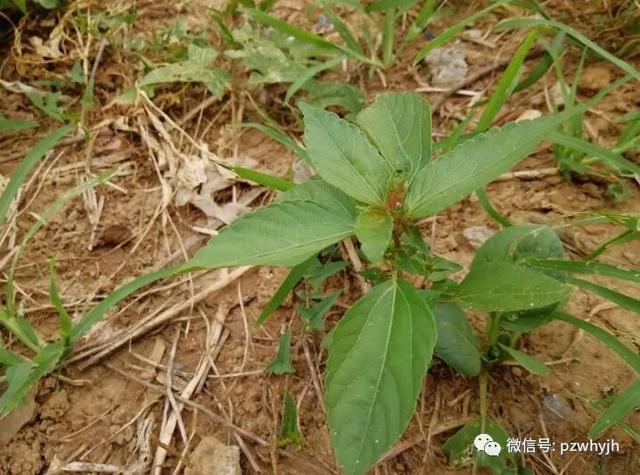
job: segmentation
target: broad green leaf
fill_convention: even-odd
[[[224,228],[185,265],[185,269],[230,267],[244,265],[259,265],[292,266],[299,264],[326,247],[340,241],[353,234],[353,219],[342,210],[325,206],[312,201],[281,201],[245,215]]]
[[[370,106],[360,112],[357,117],[357,121],[361,128],[365,131],[395,172],[409,178],[431,158],[431,115],[428,103],[415,93],[393,93],[380,95]]]
[[[472,263],[472,267],[482,265],[489,262],[502,261],[525,266],[528,259],[536,259],[563,258],[565,254],[562,242],[557,233],[547,226],[539,225],[519,225],[505,228],[490,238],[477,250]],[[550,269],[543,273],[560,280],[564,280],[566,276],[564,272]]]
[[[13,131],[28,129],[33,128],[38,126],[37,122],[27,120],[13,119],[9,119],[5,118],[1,113],[0,115],[0,134]]]
[[[379,263],[383,261],[384,254],[388,248],[391,242],[393,227],[393,217],[387,212],[383,212],[372,209],[366,209],[359,214],[354,229],[356,236],[361,243],[362,250],[366,257],[373,263]]]
[[[404,431],[415,409],[416,399],[422,387],[422,382],[431,358],[437,335],[433,314],[420,295],[407,281],[385,281],[374,287],[357,302],[340,321],[333,332],[328,353],[326,384],[326,398],[330,435],[336,456],[346,475],[364,474],[396,440]]]
[[[160,67],[151,71],[140,80],[139,85],[142,87],[177,82],[186,82],[190,83],[195,82],[204,84],[214,97],[220,98],[224,93],[225,85],[233,79],[229,73],[221,69],[211,67],[210,63],[216,58],[218,54],[216,50],[212,48],[201,48],[190,43],[188,53],[188,59],[184,61]]]
[[[450,464],[457,466],[462,466],[474,461],[478,468],[489,468],[493,474],[508,475],[515,475],[519,473],[516,466],[515,455],[507,451],[507,441],[509,437],[508,433],[499,425],[491,419],[487,420],[484,429],[482,426],[481,419],[479,418],[468,423],[461,429],[448,439],[442,446],[443,452],[448,456]],[[502,449],[498,456],[490,456],[482,451],[477,451],[473,444],[476,436],[483,433],[490,435],[492,439],[500,445]]]
[[[597,439],[602,435],[610,428],[618,423],[637,408],[640,407],[640,380],[637,380],[628,388],[623,392],[617,395],[609,406],[602,413],[598,419],[589,430],[588,437],[591,439]]]
[[[5,374],[8,381],[8,385],[0,398],[0,417],[4,416],[10,412],[23,402],[24,396],[27,394],[29,386],[29,378],[32,372],[32,362],[22,362],[7,368]]]
[[[335,114],[302,102],[300,107],[304,114],[304,136],[308,154],[312,164],[320,176],[328,182],[359,201],[371,204],[381,204],[385,202],[388,188],[394,171],[358,127],[340,118]]]
[[[480,342],[475,332],[471,326],[463,310],[456,304],[442,304],[436,306],[434,311],[438,337],[434,352],[436,356],[465,376],[474,377],[479,375],[481,364]]]
[[[290,349],[291,351],[291,330],[289,327],[280,339],[276,356],[272,362],[267,366],[266,371],[270,373],[280,375],[293,373],[293,368],[291,362]]]
[[[473,310],[492,312],[510,312],[544,307],[561,301],[569,297],[571,293],[571,288],[555,279],[534,271],[506,262],[496,261],[474,266],[459,286],[455,297],[462,304]]]
[[[483,187],[501,174],[506,172],[535,150],[538,145],[542,141],[565,120],[565,116],[556,115],[529,121],[511,123],[503,127],[479,134],[458,145],[449,152],[430,162],[417,173],[409,189],[406,201],[406,206],[409,216],[415,219],[434,214],[462,199],[476,189]]]
[[[507,345],[499,344],[499,346],[524,368],[534,374],[541,376],[548,376],[550,370],[543,362],[532,356],[517,350]]]
[[[312,201],[316,203],[332,210],[337,214],[355,222],[357,215],[356,204],[354,200],[334,186],[317,177],[313,177],[308,181],[298,185],[280,195],[278,201],[283,202],[308,201]]]
[[[256,326],[259,326],[266,322],[270,316],[285,300],[289,294],[302,278],[307,269],[314,263],[315,257],[314,257],[293,267],[283,282],[264,308],[255,323]]]
[[[298,429],[298,419],[296,402],[292,395],[287,391],[285,391],[283,413],[280,434],[280,438],[276,444],[280,447],[291,445],[301,445],[303,441]]]
[[[640,355],[630,349],[622,343],[615,337],[600,327],[591,323],[562,312],[554,312],[553,318],[573,325],[583,330],[591,335],[607,346],[610,350],[614,352],[640,375]]]
[[[14,171],[9,182],[5,188],[0,198],[0,224],[3,224],[9,207],[29,172],[40,160],[43,156],[53,148],[60,139],[69,133],[74,130],[75,126],[65,126],[56,130],[38,142],[26,155]]]

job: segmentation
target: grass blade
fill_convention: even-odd
[[[621,307],[636,313],[636,314],[640,315],[640,301],[632,297],[596,284],[592,282],[568,276],[566,281],[569,283],[607,299]]]
[[[339,45],[333,43],[320,36],[269,15],[262,11],[254,8],[246,8],[245,11],[254,19],[286,35],[291,36],[304,43],[312,44],[329,51],[340,52],[360,61],[375,66],[380,66],[379,62],[372,60],[352,49]]]
[[[237,126],[240,127],[244,127],[253,128],[263,133],[274,140],[280,143],[295,153],[309,164],[310,160],[306,150],[294,140],[279,130],[273,127],[258,123],[244,123]]]
[[[364,54],[362,49],[360,45],[355,38],[351,32],[348,26],[339,18],[330,6],[325,7],[325,13],[327,17],[348,47],[354,51],[358,52],[360,54]]]
[[[323,71],[333,68],[342,62],[344,58],[341,56],[330,59],[325,62],[309,68],[294,81],[287,90],[285,97],[285,103],[288,103],[292,96],[306,84],[310,80]]]
[[[16,168],[0,199],[0,225],[4,222],[9,207],[12,201],[15,197],[20,187],[25,180],[29,172],[60,139],[75,129],[74,125],[69,125],[57,129],[53,132],[37,143],[35,147],[28,152],[25,157]]]
[[[0,115],[0,134],[37,127],[38,123],[30,120],[10,119],[5,118],[1,113]]]
[[[549,140],[557,144],[577,150],[591,157],[594,157],[611,167],[632,174],[640,175],[640,166],[625,158],[621,155],[612,151],[605,149],[580,138],[553,131],[549,136]]]
[[[522,80],[517,84],[513,90],[513,93],[517,93],[530,87],[534,84],[538,82],[548,71],[554,63],[554,58],[546,51],[543,56],[536,65],[526,78]]]
[[[288,275],[263,309],[255,323],[256,326],[260,326],[266,322],[274,311],[282,304],[288,295],[295,287],[308,269],[314,262],[316,258],[314,257],[292,268]]]
[[[69,340],[71,344],[75,342],[80,338],[114,306],[137,290],[151,283],[164,278],[174,276],[186,271],[184,266],[178,266],[161,270],[140,276],[128,283],[118,288],[110,294],[82,317],[78,323],[72,329]]]
[[[637,380],[628,388],[623,392],[617,395],[607,409],[604,410],[598,420],[593,424],[588,433],[589,439],[597,439],[602,435],[610,428],[618,423],[635,409],[640,406],[640,380]]]
[[[534,357],[525,353],[519,351],[509,346],[503,344],[499,344],[500,347],[519,364],[532,374],[543,376],[547,376],[550,372],[550,370],[545,363]]]
[[[640,271],[621,268],[610,264],[588,261],[552,260],[525,258],[524,263],[531,266],[542,269],[557,270],[567,272],[605,276],[640,283]]]
[[[52,304],[59,316],[60,324],[60,333],[61,339],[66,345],[73,325],[72,320],[64,306],[58,290],[55,277],[56,273],[55,268],[55,257],[50,258],[50,274],[49,291]]]
[[[553,318],[575,326],[590,334],[619,356],[623,360],[633,369],[640,374],[640,356],[626,346],[615,337],[600,327],[591,323],[563,312],[554,312]]]
[[[9,366],[14,366],[24,362],[24,360],[18,355],[0,345],[0,365]]]
[[[13,287],[14,275],[17,265],[26,245],[41,228],[45,225],[72,199],[80,195],[84,192],[97,186],[111,179],[117,174],[117,170],[113,170],[77,186],[65,193],[42,213],[36,222],[32,225],[23,238],[12,260],[12,264],[8,274],[6,296],[6,303],[9,313],[12,314],[14,302]]]
[[[405,47],[413,43],[420,35],[429,22],[430,19],[436,4],[436,0],[426,0],[420,10],[416,18],[409,28],[398,49],[397,56],[403,51]]]
[[[493,3],[487,7],[470,16],[465,18],[442,33],[426,44],[416,55],[413,62],[414,66],[428,55],[432,51],[436,48],[446,43],[459,33],[468,25],[497,8],[509,2],[509,0],[500,0]]]
[[[585,260],[591,260],[596,258],[603,253],[610,247],[620,245],[640,238],[640,231],[636,231],[628,229],[617,236],[604,243],[599,246],[593,251],[588,255],[586,256]]]
[[[236,166],[238,167],[231,167],[231,170],[243,179],[249,180],[263,186],[280,191],[286,191],[292,188],[295,185],[291,181],[260,172],[249,168],[242,167]]]
[[[550,27],[564,32],[605,59],[609,61],[624,71],[636,80],[640,81],[640,72],[628,63],[612,54],[608,52],[586,37],[569,26],[554,20],[529,18],[524,19],[511,19],[503,21],[496,25],[495,29],[527,28],[546,27]]]
[[[513,226],[513,224],[510,220],[496,209],[493,205],[486,192],[485,188],[480,188],[475,191],[475,193],[484,210],[498,223],[505,227]]]
[[[534,30],[528,34],[519,46],[500,79],[496,87],[479,120],[476,131],[483,132],[491,126],[496,116],[507,100],[517,83],[518,76],[525,60],[531,49],[534,45],[539,35],[539,30]]]

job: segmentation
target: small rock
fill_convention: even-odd
[[[518,122],[526,120],[533,120],[541,117],[542,116],[542,112],[538,110],[534,109],[529,109],[525,111],[519,116],[519,117],[515,119],[515,122]]]
[[[185,470],[185,475],[241,475],[240,462],[240,451],[238,446],[227,446],[212,436],[207,436],[202,439],[189,458],[191,466]]]
[[[478,249],[485,242],[491,237],[495,234],[495,231],[484,225],[474,226],[467,228],[463,230],[463,234],[469,243],[474,249]]]
[[[548,394],[543,398],[542,405],[544,420],[550,423],[557,423],[574,416],[575,412],[570,403],[566,398],[558,394]]]
[[[521,368],[516,366],[512,366],[514,367],[511,367],[511,372],[514,377],[518,378],[522,377],[523,373]]]
[[[437,86],[450,87],[464,80],[468,71],[468,66],[466,62],[464,49],[458,44],[434,49],[424,60],[430,67],[432,74],[432,83]]]
[[[579,90],[584,93],[594,93],[599,91],[608,85],[609,85],[612,80],[611,73],[607,67],[600,65],[591,65],[584,70],[579,82]]]
[[[68,410],[70,406],[66,391],[65,389],[55,392],[45,400],[40,409],[40,416],[44,419],[61,419]]]
[[[98,238],[98,242],[100,246],[114,247],[118,245],[122,244],[126,242],[132,238],[132,233],[130,229],[126,226],[122,225],[110,225],[105,228]]]
[[[294,183],[298,184],[303,183],[310,179],[314,175],[314,171],[308,163],[301,159],[296,159],[293,164],[293,179]]]

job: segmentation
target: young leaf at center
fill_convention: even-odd
[[[404,431],[414,411],[417,397],[422,387],[422,382],[432,355],[437,333],[433,313],[416,290],[405,280],[388,280],[374,287],[353,306],[338,324],[332,334],[327,365],[326,398],[330,434],[335,453],[346,475],[364,474],[395,441]]]
[[[300,107],[304,114],[304,137],[308,153],[313,166],[324,180],[358,200],[370,204],[382,204],[385,200],[389,182],[394,173],[393,167],[385,160],[358,127],[332,113],[306,103],[300,103]]]
[[[395,93],[381,95],[368,107],[359,114],[357,118],[358,123],[385,157],[396,170],[410,177],[430,159],[431,153],[431,115],[428,103],[421,99],[419,95],[412,93]]]
[[[357,238],[361,242],[363,254],[373,263],[378,263],[382,262],[384,255],[391,241],[393,226],[393,217],[387,212],[371,209],[367,209],[360,213],[356,221],[354,230]]]

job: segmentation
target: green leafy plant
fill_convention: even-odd
[[[362,2],[337,2],[328,0],[319,2],[327,21],[341,37],[343,44],[336,44],[313,32],[292,25],[271,15],[259,8],[248,8],[247,11],[252,18],[303,44],[310,45],[328,52],[356,60],[375,68],[389,68],[404,49],[417,41],[430,20],[436,6],[435,0],[420,2],[416,0],[385,0],[368,3]],[[347,6],[368,20],[358,29],[363,31],[363,37],[357,38],[349,26],[337,15],[334,6],[341,3]],[[397,38],[398,20],[419,4],[419,8],[401,39]],[[376,42],[374,37],[377,33],[381,38],[381,43]],[[372,26],[376,30],[375,34],[369,30]],[[361,45],[366,42],[367,51]]]
[[[8,384],[0,399],[0,417],[4,416],[18,405],[39,379],[53,370],[69,350],[71,342],[71,334],[74,324],[62,305],[55,280],[55,262],[53,257],[50,262],[51,277],[49,290],[52,303],[59,316],[60,322],[59,340],[48,343],[29,322],[27,318],[15,307],[14,273],[21,256],[30,239],[72,199],[87,190],[106,182],[114,176],[116,172],[110,172],[85,182],[68,191],[41,213],[37,220],[22,237],[9,267],[4,300],[4,305],[0,306],[0,325],[36,356],[28,358],[5,348],[4,344],[0,344],[0,366],[5,367],[5,373],[2,378]],[[58,141],[73,130],[75,126],[65,126],[53,132],[38,143],[25,157],[14,172],[0,197],[0,223],[4,223],[12,203],[29,172]]]
[[[75,322],[60,309],[61,343],[46,345],[24,328],[21,340],[40,355],[27,366],[19,355],[3,350],[0,361],[8,366],[6,377],[20,388],[53,369],[68,348],[117,303],[140,288],[159,279],[195,270],[255,264],[294,268],[256,323],[263,323],[302,278],[311,284],[311,293],[305,292],[300,314],[311,330],[323,330],[323,317],[335,297],[317,295],[321,281],[346,267],[343,261],[333,259],[331,249],[342,240],[357,238],[367,267],[362,274],[373,285],[341,318],[326,339],[328,355],[325,371],[327,421],[334,452],[345,474],[362,474],[379,460],[409,425],[419,393],[424,390],[423,380],[434,354],[466,376],[479,378],[481,401],[481,416],[444,446],[459,462],[468,459],[469,434],[488,430],[499,441],[506,432],[488,415],[487,400],[490,370],[500,364],[517,364],[540,376],[549,372],[547,365],[517,348],[523,335],[555,319],[581,327],[607,345],[640,372],[640,358],[605,330],[561,312],[576,285],[638,312],[638,300],[571,275],[576,273],[602,275],[637,282],[639,273],[600,263],[568,261],[556,232],[544,225],[507,225],[479,249],[466,276],[459,282],[450,277],[462,267],[435,254],[420,233],[418,222],[449,207],[484,186],[528,156],[568,119],[569,112],[511,124],[459,139],[457,144],[434,156],[429,105],[413,93],[382,94],[350,122],[317,106],[301,103],[304,120],[304,155],[319,175],[300,185],[288,184],[274,203],[239,218],[220,232],[186,264],[140,277],[116,290]],[[593,431],[598,434],[620,421],[633,405],[628,399],[638,394],[634,386],[603,408],[603,418]],[[276,358],[268,370],[277,374],[293,372],[290,356],[291,334],[289,330],[282,337]],[[516,469],[518,461],[506,453],[497,458],[473,454],[475,464],[495,471]],[[466,310],[487,314],[486,345],[482,345],[466,317]],[[290,401],[283,439],[295,434]],[[54,280],[49,289],[55,309],[62,308]],[[19,330],[24,319],[17,317],[12,322]]]
[[[416,226],[416,221],[445,209],[517,164],[564,120],[560,115],[506,126],[472,138],[432,161],[431,152],[430,112],[428,104],[415,95],[399,93],[381,96],[351,123],[315,106],[303,103],[306,154],[320,176],[284,192],[277,202],[243,217],[226,228],[186,264],[168,272],[179,273],[197,269],[251,264],[297,266],[327,247],[355,234],[361,242],[361,251],[374,264],[376,285],[345,314],[329,337],[326,383],[329,430],[336,455],[346,473],[364,473],[406,429],[437,341],[437,327],[432,304],[405,277],[409,274],[422,274],[438,283],[432,286],[445,298],[481,308],[491,308],[500,302],[502,311],[525,310],[554,304],[569,296],[570,287],[542,274],[532,283],[516,277],[517,295],[505,300],[502,295],[487,298],[473,272],[459,287],[445,275],[451,266],[431,255]],[[532,272],[506,262],[484,264],[485,281],[504,281],[504,271],[519,276]],[[140,280],[114,293],[120,297],[146,283]],[[256,233],[270,238],[255,241]]]
[[[554,104],[556,111],[561,107],[568,112],[568,120],[548,137],[552,143],[559,170],[568,181],[575,175],[603,175],[608,181],[613,181],[608,190],[609,195],[617,201],[624,200],[629,195],[628,185],[624,178],[636,176],[640,173],[640,167],[624,155],[638,143],[640,132],[640,123],[636,122],[637,114],[631,113],[620,120],[625,126],[615,146],[606,148],[590,142],[584,135],[584,113],[570,113],[577,105],[578,84],[587,54],[601,57],[627,74],[626,78],[620,79],[604,88],[607,93],[631,79],[640,80],[640,73],[630,64],[610,53],[566,24],[553,20],[537,1],[519,2],[505,0],[497,0],[455,24],[428,42],[414,57],[415,65],[434,50],[450,41],[468,25],[482,17],[507,4],[537,12],[540,18],[513,18],[502,21],[493,28],[497,31],[516,28],[529,30],[511,59],[491,96],[485,105],[475,131],[482,131],[491,126],[510,97],[534,85],[551,70],[555,71],[561,96],[561,104]],[[563,58],[572,47],[577,47],[582,53],[579,65],[572,80],[568,84],[563,66]],[[521,78],[524,62],[532,54],[536,45],[543,48],[541,57],[525,78]],[[460,124],[462,132],[473,118],[472,113]],[[451,136],[443,145],[450,146]]]

